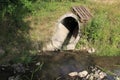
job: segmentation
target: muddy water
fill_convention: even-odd
[[[63,51],[65,52],[58,52],[57,55],[55,51],[53,54],[55,53],[55,55],[51,55],[47,56],[45,54],[45,58],[41,57],[43,58],[38,58],[39,60],[37,61],[41,61],[42,59],[42,62],[46,62],[43,64],[45,64],[42,69],[41,74],[43,74],[39,77],[42,79],[44,79],[49,78],[46,80],[51,79],[49,80],[54,80],[59,77],[63,76],[68,75],[68,73],[75,71],[81,71],[85,69],[87,69],[88,66],[94,64],[91,62],[93,62],[87,54],[83,54],[83,51],[82,53],[78,52],[66,51],[67,52]]]
[[[21,80],[51,80],[55,80],[61,77],[65,77],[71,72],[75,72],[73,71],[79,72],[84,70],[88,70],[89,72],[89,67],[92,66],[96,66],[100,68],[102,70],[106,71],[108,75],[109,74],[112,75],[116,74],[120,76],[120,58],[119,56],[115,57],[102,57],[88,54],[87,52],[83,51],[61,51],[59,52],[41,52],[40,55],[34,56],[33,58],[33,62],[30,63],[26,65],[22,64],[17,65],[17,68],[13,67],[14,64],[4,66],[4,70],[2,64],[0,67],[0,80],[8,80],[8,78],[10,78],[14,76],[20,76],[18,77],[23,79]],[[41,66],[38,64],[42,64]],[[20,70],[17,69],[19,68]],[[14,78],[13,80],[15,80]],[[65,78],[64,80],[66,80]],[[69,80],[68,78],[67,80]]]
[[[56,52],[53,52],[51,53],[53,54],[55,53],[55,55],[49,55],[48,53],[50,52],[46,53],[46,52],[42,54],[47,54],[50,56],[48,57],[45,55],[45,58],[38,58],[39,60],[37,61],[41,61],[41,59],[43,60],[44,63],[45,61],[45,65],[44,65],[42,70],[41,73],[42,74],[41,77],[43,79],[47,78],[46,77],[50,79],[51,77],[51,80],[54,80],[55,78],[63,76],[68,75],[68,73],[76,71],[79,72],[85,70],[89,70],[89,67],[92,66],[96,66],[105,71],[109,74],[113,74],[114,76],[114,72],[118,75],[120,75],[120,58],[119,56],[115,57],[108,57],[106,56],[102,57],[94,55],[91,55],[86,52],[82,51],[65,51],[67,52],[63,51],[65,52],[58,52],[56,55]]]

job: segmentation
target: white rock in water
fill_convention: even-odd
[[[78,72],[70,72],[68,75],[72,77],[77,76],[78,76]]]
[[[79,77],[83,77],[87,76],[88,72],[86,71],[81,71],[83,72],[79,72],[78,75]]]
[[[102,80],[106,75],[106,73],[102,72],[101,73],[100,71],[99,76]]]
[[[90,53],[94,53],[96,51],[94,50],[96,49],[92,48],[87,50],[89,54]]]

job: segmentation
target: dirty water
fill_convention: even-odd
[[[91,67],[97,67],[97,69],[101,70],[101,71],[106,73],[107,74],[106,79],[100,79],[103,80],[116,80],[115,77],[120,77],[120,58],[119,56],[109,57],[106,56],[102,57],[94,55],[88,54],[87,52],[83,51],[56,51],[50,52],[51,51],[47,52],[41,52],[40,55],[37,55],[33,57],[33,61],[32,62],[27,64],[17,63],[1,64],[0,67],[0,80],[90,80],[88,79],[79,78],[77,77],[76,79],[67,75],[71,72],[79,72],[84,71],[84,70],[89,72],[90,74],[91,72]],[[92,79],[95,80],[99,80],[97,79]]]

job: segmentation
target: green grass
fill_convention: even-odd
[[[118,13],[120,13],[118,5],[120,4],[118,1],[118,3],[110,5],[106,5],[102,4],[98,6],[97,5],[94,5],[95,9],[94,7],[94,17],[90,23],[86,26],[85,33],[86,38],[90,44],[94,46],[97,50],[97,54],[100,55],[108,55],[106,56],[120,55],[120,26],[119,28],[120,22],[120,17],[117,16],[120,16],[120,14]],[[97,6],[97,8],[95,7]]]
[[[3,29],[1,30],[0,31],[1,36],[0,37],[0,43],[5,51],[5,56],[6,54],[9,55],[11,58],[11,55],[20,54],[22,54],[23,56],[23,58],[19,58],[23,60],[23,61],[26,60],[27,56],[24,56],[25,55],[32,54],[36,54],[42,47],[45,43],[49,41],[55,29],[57,21],[61,16],[69,12],[71,12],[71,7],[74,6],[83,5],[87,7],[93,15],[93,17],[83,28],[81,25],[82,30],[81,31],[82,35],[80,40],[76,47],[78,49],[80,49],[82,45],[86,45],[94,47],[96,50],[96,54],[100,55],[101,56],[107,55],[108,56],[113,56],[120,55],[120,10],[120,6],[119,8],[120,3],[119,1],[116,3],[109,4],[109,2],[107,3],[100,1],[102,2],[98,2],[93,0],[77,0],[77,2],[63,1],[65,2],[46,2],[38,0],[35,1],[37,2],[33,2],[31,8],[32,6],[32,12],[28,13],[28,15],[25,15],[21,17],[17,17],[20,19],[16,19],[20,22],[16,23],[13,23],[12,19],[9,21],[6,20],[2,26]],[[22,14],[20,12],[16,12],[19,13],[18,16]],[[21,22],[20,20],[21,18]]]

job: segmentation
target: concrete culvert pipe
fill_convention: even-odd
[[[59,20],[57,24],[56,29],[53,36],[52,35],[51,41],[46,45],[47,46],[43,48],[44,52],[45,50],[49,51],[53,51],[61,49],[67,50],[71,50],[75,49],[75,47],[77,43],[78,42],[80,37],[79,34],[80,30],[79,32],[80,28],[80,23],[78,18],[75,14],[71,13],[69,13],[64,15],[59,19]]]

